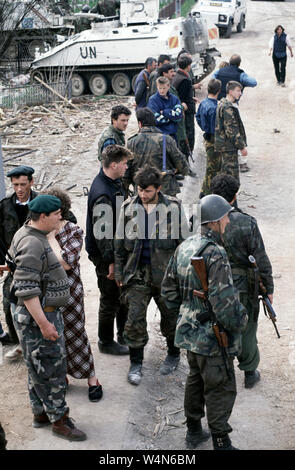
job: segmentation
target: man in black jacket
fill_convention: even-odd
[[[171,84],[176,88],[179,98],[181,102],[184,107],[185,115],[185,124],[186,132],[191,152],[193,152],[195,139],[194,117],[196,110],[195,103],[197,100],[194,96],[194,89],[192,81],[190,77],[190,73],[192,61],[191,57],[187,54],[182,54],[178,60],[178,64],[179,68]],[[186,153],[186,149],[181,149],[183,153]]]
[[[100,352],[118,355],[129,354],[129,348],[123,344],[122,336],[127,314],[126,308],[120,304],[120,291],[114,279],[114,247],[113,240],[116,229],[117,217],[125,197],[125,191],[121,180],[127,168],[127,162],[131,154],[128,150],[121,146],[115,145],[109,145],[102,153],[102,167],[93,182],[88,197],[88,205],[86,229],[86,249],[90,259],[95,265],[98,286],[100,291],[100,300],[98,326],[98,333],[99,339],[98,344]],[[117,320],[118,342],[114,341],[114,318]]]
[[[0,242],[1,246],[0,257],[0,265],[5,263],[4,254],[4,250],[8,250],[14,235],[24,223],[28,215],[28,203],[37,196],[36,192],[32,190],[34,169],[28,166],[22,165],[11,170],[7,175],[11,180],[12,186],[14,190],[13,194],[5,198],[0,201]],[[10,337],[12,343],[18,344],[19,342],[12,320],[11,314],[9,297],[10,293],[10,288],[13,277],[9,272],[3,283],[3,310],[5,314],[5,319],[8,329]],[[14,354],[18,355],[15,350],[8,353],[10,358],[14,359]]]

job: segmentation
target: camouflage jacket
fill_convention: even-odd
[[[205,262],[208,279],[208,296],[214,313],[218,321],[226,330],[229,344],[228,353],[235,356],[241,349],[241,333],[246,326],[248,318],[246,310],[239,301],[238,294],[234,286],[228,258],[217,234],[206,227],[202,227],[201,235],[195,235],[189,238],[178,247],[170,261],[163,280],[161,293],[167,307],[171,313],[178,316],[175,338],[175,345],[201,355],[210,356],[220,356],[221,352],[212,328],[212,321],[208,320],[202,324],[197,320],[196,316],[207,311],[204,301],[193,294],[193,289],[202,290],[202,285],[190,261],[193,256],[203,256]]]
[[[15,191],[12,195],[5,198],[0,201],[0,239],[4,244],[7,250],[10,245],[14,235],[20,227],[18,216],[16,210],[16,195]],[[30,200],[34,199],[37,195],[36,191],[31,191]]]
[[[248,258],[249,255],[253,255],[256,260],[262,279],[268,294],[272,294],[274,289],[272,273],[272,266],[266,253],[262,237],[255,218],[236,208],[229,213],[230,224],[226,228],[223,238],[225,247],[230,263],[232,271],[234,283],[239,292],[244,294],[248,294],[253,300],[258,300],[253,298],[254,290],[254,273]]]
[[[185,120],[184,111],[182,120],[178,121],[177,132],[177,142],[179,143],[182,141],[186,141],[187,139],[185,124]],[[180,99],[178,93],[176,89],[172,84],[169,91],[179,99]]]
[[[128,162],[128,168],[123,178],[123,180],[126,190],[133,182],[134,176],[137,170],[146,164],[153,165],[161,171],[164,171],[163,164],[163,134],[155,127],[144,127],[140,129],[139,133],[131,137],[127,143],[127,148],[133,153],[134,158]],[[173,138],[167,135],[166,138],[166,170],[172,170],[177,169],[179,173],[186,175],[188,172],[188,165],[185,156],[180,152]],[[162,186],[162,193],[174,196],[181,191],[178,182],[174,174],[167,174],[163,177]]]
[[[125,146],[125,136],[124,132],[117,129],[112,126],[114,125],[110,125],[104,129],[99,139],[98,144],[98,160],[101,161],[101,157],[103,146],[104,143],[109,139],[114,139],[115,143],[118,145]]]
[[[173,254],[176,248],[184,239],[188,232],[188,227],[186,218],[184,214],[181,202],[177,198],[163,195],[160,191],[156,210],[152,211],[154,214],[154,223],[151,225],[152,231],[149,237],[150,247],[151,265],[154,285],[160,287],[169,259]],[[143,247],[143,240],[145,237],[144,223],[145,212],[139,197],[135,196],[126,200],[122,205],[118,224],[114,242],[115,252],[115,280],[122,281],[125,286],[131,280],[135,273],[139,264]]]
[[[247,145],[245,129],[241,119],[238,107],[225,98],[222,98],[217,107],[216,113],[215,136],[215,144],[214,142],[215,151],[220,152],[229,152],[245,148]]]

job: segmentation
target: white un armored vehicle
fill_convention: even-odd
[[[45,80],[57,73],[61,74],[68,73],[72,79],[72,96],[82,95],[87,89],[87,85],[94,95],[102,95],[109,91],[121,96],[128,95],[133,88],[137,74],[143,69],[146,58],[151,56],[156,58],[161,54],[169,54],[174,61],[182,48],[189,50],[193,58],[193,72],[198,81],[211,72],[215,66],[214,56],[221,54],[215,48],[216,42],[219,37],[218,29],[214,24],[208,28],[206,21],[192,17],[169,19],[159,19],[159,0],[121,0],[120,7],[120,17],[104,17],[100,15],[84,13],[84,17],[92,19],[91,28],[73,36],[69,40],[38,57],[32,64],[31,74]],[[83,13],[78,15],[83,18]]]

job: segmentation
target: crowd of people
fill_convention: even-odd
[[[89,260],[94,264],[100,293],[98,317],[98,347],[101,354],[129,355],[130,363],[126,380],[137,387],[142,379],[144,349],[148,341],[147,308],[153,297],[160,312],[160,327],[167,344],[167,354],[160,367],[161,375],[173,374],[179,363],[181,349],[186,350],[189,367],[184,399],[184,411],[187,421],[186,444],[193,449],[211,436],[214,450],[235,450],[228,435],[232,429],[228,422],[236,397],[234,357],[245,376],[245,388],[252,388],[260,380],[259,353],[256,336],[259,309],[257,275],[249,261],[250,254],[254,257],[269,300],[273,301],[273,285],[272,270],[256,220],[238,208],[237,195],[240,185],[239,171],[249,171],[246,162],[239,163],[239,157],[247,157],[246,133],[239,111],[239,100],[245,86],[257,86],[257,81],[240,69],[241,57],[235,54],[218,68],[208,82],[208,95],[200,104],[194,92],[202,86],[192,76],[190,54],[184,50],[178,55],[176,71],[168,56],[149,57],[135,84],[135,97],[138,132],[126,142],[125,133],[131,113],[126,105],[113,106],[110,123],[98,138],[98,157],[100,168],[92,183],[88,196],[85,245]],[[51,425],[53,434],[71,441],[86,440],[86,434],[78,429],[69,415],[66,394],[69,378],[87,379],[89,401],[98,402],[104,394],[96,373],[91,348],[85,328],[84,292],[80,272],[80,259],[84,232],[78,225],[67,193],[57,188],[38,194],[34,190],[33,168],[21,165],[8,172],[14,193],[0,201],[0,241],[1,275],[8,269],[3,286],[3,307],[8,333],[0,326],[0,340],[3,345],[16,345],[5,354],[8,360],[23,357],[28,370],[28,388],[34,428]],[[195,176],[189,165],[195,142],[195,122],[202,129],[207,159],[206,173],[199,196],[201,212],[187,221],[180,197],[181,181],[186,175]],[[278,30],[271,47],[282,52],[283,31]],[[201,421],[205,414],[205,406],[210,433],[203,430]],[[0,444],[5,449],[5,433],[0,425]],[[193,233],[197,223],[201,225],[201,233]]]

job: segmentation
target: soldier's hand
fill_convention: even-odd
[[[240,151],[242,156],[246,157],[248,154],[247,149],[245,148]]]
[[[41,332],[45,340],[46,339],[52,341],[56,341],[59,337],[58,333],[54,325],[48,321],[45,325],[40,328],[41,330]]]
[[[269,298],[271,304],[273,304],[273,294],[268,294],[268,298]]]
[[[115,280],[117,285],[119,288],[123,287],[123,285],[122,281]]]
[[[107,276],[107,277],[109,280],[113,280],[115,279],[114,274],[114,263],[113,263],[109,265],[109,272]]]

